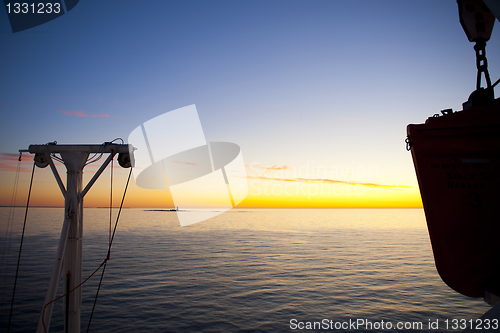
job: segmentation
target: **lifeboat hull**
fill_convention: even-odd
[[[428,119],[425,124],[408,125],[407,130],[409,143],[418,181],[437,270],[444,282],[454,290],[470,297],[484,297],[485,290],[500,296],[500,98],[493,103],[485,106],[473,107],[466,110]]]

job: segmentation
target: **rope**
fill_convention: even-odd
[[[105,271],[107,262],[110,258],[110,254],[112,243],[113,242],[118,223],[125,197],[128,186],[132,171],[131,167],[130,170],[125,188],[123,196],[121,202],[114,228],[109,244],[107,256],[103,263],[101,266],[104,264],[103,270],[101,274],[100,280],[94,301],[93,307],[91,313],[88,324],[87,330],[86,332],[88,333],[90,329],[91,322],[96,305],[100,289],[102,284],[103,278]]]
[[[45,305],[42,312],[42,322],[44,330],[44,332],[48,333],[47,332],[47,329],[45,325],[44,319],[44,315],[46,307],[52,303],[66,296],[83,285],[86,282],[104,265],[107,260],[108,259],[105,259],[96,270],[83,281],[78,285],[64,294],[51,301],[46,304]]]
[[[494,87],[499,83],[500,83],[500,79],[499,79],[491,86]]]
[[[32,170],[30,183],[28,195],[23,226],[22,234],[20,243],[20,247],[18,256],[17,265],[14,283],[12,298],[9,317],[8,328],[7,332],[10,332],[11,322],[14,303],[16,287],[17,283],[19,269],[22,249],[25,231],[26,224],[29,205],[30,198],[32,187],[34,175],[35,166],[35,162],[34,161]]]

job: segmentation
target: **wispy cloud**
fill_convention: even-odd
[[[260,177],[264,176],[268,171],[286,170],[286,169],[290,168],[289,166],[285,165],[264,166],[256,165],[245,165],[245,167],[252,169],[260,169],[264,170],[264,172]]]
[[[277,170],[281,170],[289,168],[289,166],[285,165],[264,166],[254,164],[250,165],[245,165],[245,167],[249,168],[262,169]]]
[[[97,114],[88,114],[84,111],[83,110],[79,111],[73,111],[62,109],[61,108],[57,110],[64,115],[81,117],[96,118],[120,118],[122,117],[110,115],[106,113],[104,114],[101,113]]]
[[[0,153],[0,171],[17,171],[17,166],[19,162],[19,154],[13,153]],[[33,164],[33,155],[28,153],[24,153],[21,158],[21,164]],[[20,167],[20,172],[31,172],[31,168]],[[63,164],[55,160],[54,163],[55,166],[63,165]]]
[[[176,161],[172,160],[171,163],[181,164],[185,165],[198,166],[198,164],[196,163],[190,162]]]
[[[7,163],[1,163],[0,161],[0,171],[8,171],[13,172],[17,171],[17,166]],[[31,170],[31,169],[24,167],[20,167],[19,170],[21,172],[30,172]]]
[[[248,176],[246,177],[251,179],[268,180],[276,181],[293,182],[302,182],[319,184],[324,185],[334,185],[338,184],[343,185],[360,186],[378,188],[391,189],[396,190],[413,188],[412,186],[404,185],[395,185],[381,184],[371,183],[357,182],[337,180],[332,179],[316,178],[317,179],[309,178],[278,178],[258,176]]]
[[[19,158],[19,154],[9,153],[0,153],[0,161],[18,161]]]
[[[0,153],[0,171],[9,171],[13,172],[17,171],[18,165],[19,154],[9,153]],[[31,171],[31,169],[24,167],[19,166],[19,171],[22,172],[27,172]],[[32,163],[32,160],[29,162]],[[25,160],[22,161],[25,162]]]

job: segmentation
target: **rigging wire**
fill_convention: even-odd
[[[4,264],[7,265],[5,261],[7,256],[9,256],[11,243],[12,239],[12,234],[15,212],[15,204],[17,200],[17,193],[18,189],[19,179],[21,164],[21,157],[22,153],[21,152],[18,159],[18,163],[16,168],[16,172],[14,180],[13,192],[12,193],[10,206],[8,215],[7,222],[4,239],[2,245],[0,267],[0,277],[1,279],[4,269]],[[3,290],[1,298],[1,303],[3,303],[5,295],[5,290]]]
[[[89,332],[92,318],[95,310],[96,304],[101,286],[102,284],[103,278],[105,271],[107,262],[110,258],[110,254],[111,248],[113,242],[117,227],[119,219],[123,205],[126,193],[129,183],[132,171],[131,167],[130,170],[125,188],[117,216],[113,232],[109,243],[108,250],[106,258],[100,266],[104,265],[101,275],[99,284],[96,293],[92,310],[90,316],[87,329],[87,333]]]
[[[16,175],[15,173],[14,183],[9,212],[8,214],[6,235],[5,239],[10,241],[10,236],[12,232],[12,227],[14,216],[15,210],[14,208],[17,197],[17,193],[19,181],[19,176],[20,170],[21,160],[19,159],[16,169]],[[9,246],[5,252],[6,242],[5,240],[2,247],[2,254],[7,254],[9,251],[10,246],[10,242],[7,245]],[[2,263],[0,267],[3,267],[4,256],[2,255]],[[1,269],[0,271],[0,277],[1,275]]]
[[[103,153],[95,152],[97,153],[93,153],[93,155],[87,158],[87,160],[84,166],[88,165],[92,163],[94,163],[101,159],[101,158],[103,155]],[[103,143],[101,146],[101,149],[105,144],[107,143]]]
[[[116,142],[114,141],[120,140],[122,145],[123,143],[124,145],[124,140],[121,138],[116,138],[109,143],[111,143]]]
[[[492,87],[495,87],[499,82],[500,84],[500,77],[496,82],[492,84]]]
[[[94,163],[101,159],[101,158],[103,155],[103,153],[102,153],[96,152],[98,153],[94,153],[91,157],[88,158],[86,164],[85,162],[85,166],[89,164]],[[124,140],[121,138],[115,138],[115,139],[109,142],[104,142],[101,146],[103,147],[108,144],[111,144],[116,141],[119,140],[124,144]]]
[[[103,153],[95,153],[90,157],[88,158],[85,164],[85,166],[89,164],[94,163],[101,159],[101,158],[103,155]],[[98,155],[100,156],[97,156]]]
[[[62,158],[57,156],[56,153],[52,153],[51,152],[50,157],[56,160],[64,165],[65,165],[65,164]]]
[[[12,297],[9,317],[8,328],[7,332],[10,332],[11,323],[13,307],[14,305],[15,294],[19,269],[22,249],[24,237],[27,218],[30,198],[32,187],[34,175],[35,167],[35,161],[34,161],[32,170],[30,183],[26,207],[24,220],[22,233],[21,237],[19,253],[18,256],[16,272],[14,282],[13,292]]]

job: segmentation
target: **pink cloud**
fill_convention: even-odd
[[[290,167],[286,165],[282,165],[266,166],[255,165],[251,164],[253,165],[245,165],[245,167],[250,168],[265,169],[266,171],[269,170],[284,170],[289,168]]]
[[[17,171],[17,166],[15,165],[10,164],[6,163],[0,163],[0,171],[13,171],[13,172]],[[21,172],[30,172],[31,170],[31,169],[23,167],[20,167],[19,170]]]
[[[118,116],[111,116],[108,114],[107,113],[105,114],[99,113],[101,114],[88,114],[84,111],[71,111],[62,109],[58,109],[58,111],[65,115],[72,116],[82,117],[97,118],[122,118]]]
[[[0,153],[0,171],[16,171],[17,165],[19,158],[19,153]],[[29,153],[23,153],[21,159],[21,164],[32,164],[34,155]],[[54,165],[58,166],[63,164],[55,160]],[[21,171],[29,171],[31,170],[21,167]]]
[[[190,162],[173,161],[171,161],[172,163],[181,164],[187,165],[198,166],[198,164]]]
[[[0,161],[18,161],[19,155],[20,154],[8,153],[0,153]]]

